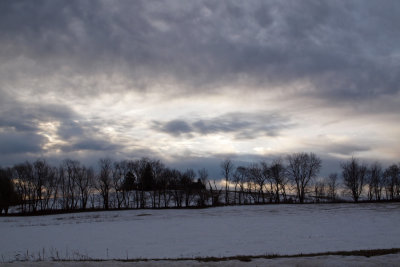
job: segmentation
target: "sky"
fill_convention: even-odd
[[[40,158],[56,163],[66,158],[76,159],[88,164],[95,164],[99,158],[128,159],[148,157],[162,160],[166,165],[179,168],[207,168],[215,176],[222,160],[229,157],[238,165],[264,160],[268,161],[296,152],[313,152],[323,159],[323,174],[339,170],[340,163],[353,156],[368,161],[379,160],[383,165],[400,161],[400,31],[400,2],[396,0],[280,1],[84,1],[9,1],[5,0],[0,3],[0,165],[4,166]]]

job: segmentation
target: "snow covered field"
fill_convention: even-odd
[[[343,204],[242,206],[187,210],[142,210],[95,212],[29,217],[0,217],[0,260],[7,261],[29,259],[82,259],[87,258],[104,259],[148,258],[174,258],[189,257],[311,253],[333,251],[387,248],[400,248],[400,203],[389,204]]]
[[[311,257],[289,258],[263,259],[254,259],[249,262],[245,262],[236,260],[217,262],[200,262],[192,260],[179,261],[151,261],[129,262],[106,261],[102,262],[94,261],[56,262],[52,261],[24,262],[0,263],[0,266],[9,267],[83,267],[127,267],[131,266],[146,267],[166,267],[185,266],[202,267],[206,266],[213,267],[228,267],[251,266],[260,266],[267,267],[271,266],[288,267],[296,266],[313,267],[321,266],[326,267],[358,267],[389,266],[398,267],[400,258],[399,254],[390,254],[388,255],[377,256],[369,258],[361,256],[319,256]]]

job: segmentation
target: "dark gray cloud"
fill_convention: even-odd
[[[153,128],[163,132],[165,132],[171,135],[176,136],[181,136],[179,135],[184,134],[191,133],[194,129],[188,123],[182,120],[173,120],[165,123],[157,122],[153,122],[154,125]]]
[[[62,148],[64,152],[77,151],[84,151],[88,150],[93,151],[101,151],[107,153],[107,152],[111,153],[118,150],[118,149],[122,149],[122,146],[120,145],[115,144],[111,143],[104,139],[100,139],[90,138],[80,136],[78,140],[66,146],[62,146]]]
[[[1,105],[0,109],[1,113],[0,122],[0,128],[10,128],[19,132],[36,132],[39,130],[38,125],[41,122],[58,121],[73,120],[76,115],[70,108],[63,105],[56,105],[48,103],[37,104],[33,104],[25,102],[17,101],[13,99],[4,99],[4,101],[0,101]]]
[[[339,141],[335,140],[332,140],[325,136],[321,135],[316,138],[305,143],[306,147],[311,149],[315,149],[320,152],[326,155],[330,155],[334,156],[338,155],[344,157],[353,156],[360,153],[365,152],[371,151],[374,147],[369,142],[360,138],[348,138],[348,140]]]
[[[63,153],[89,151],[113,154],[120,150],[124,148],[122,144],[116,143],[110,140],[110,137],[101,133],[98,128],[102,126],[102,123],[96,126],[89,123],[85,123],[83,122],[79,123],[71,121],[64,121],[57,130],[57,135],[60,139],[66,143],[66,144],[59,145],[55,146],[60,149]]]
[[[288,118],[275,114],[249,113],[228,113],[214,118],[193,120],[173,120],[165,122],[153,121],[153,129],[169,134],[176,137],[183,135],[190,138],[195,134],[204,135],[219,133],[233,133],[236,139],[252,139],[261,136],[273,136],[278,135],[280,130],[295,126]]]
[[[85,132],[82,126],[78,123],[74,121],[71,120],[63,122],[57,130],[58,135],[64,140],[71,140],[71,138],[84,135]]]
[[[42,146],[46,144],[47,138],[41,135],[21,132],[9,131],[4,132],[0,132],[0,153],[4,155],[17,154],[22,154],[24,155],[28,153],[39,153],[43,151]]]
[[[19,57],[32,60],[36,63],[28,71],[35,74],[62,73],[69,75],[83,72],[87,75],[101,73],[123,72],[135,84],[134,88],[145,88],[155,81],[168,77],[186,85],[189,94],[212,89],[217,84],[235,84],[239,78],[246,77],[246,82],[261,87],[268,87],[303,80],[309,82],[314,89],[295,93],[332,101],[356,101],[399,92],[399,59],[400,49],[397,45],[400,41],[398,33],[400,6],[398,1],[310,1],[200,1],[192,2],[170,1],[166,2],[148,1],[50,1],[2,1],[0,11],[0,41],[3,47],[0,55],[4,63]]]
[[[367,146],[360,145],[354,144],[342,144],[338,143],[340,144],[335,144],[327,145],[325,148],[325,150],[329,153],[333,153],[342,155],[346,156],[353,155],[358,152],[362,152],[369,151],[371,148]]]

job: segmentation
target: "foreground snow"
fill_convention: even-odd
[[[400,202],[389,204],[364,204],[276,205],[225,207],[196,210],[142,210],[81,213],[35,217],[0,217],[0,260],[6,261],[31,259],[83,259],[170,258],[245,255],[314,253],[319,252],[386,248],[400,248],[400,228],[397,223],[400,219]]]
[[[378,256],[369,258],[357,256],[323,256],[313,257],[291,258],[267,259],[255,259],[250,262],[233,261],[213,262],[206,262],[208,263],[193,261],[157,261],[135,262],[118,262],[114,261],[98,262],[17,262],[0,264],[1,266],[8,267],[45,267],[49,266],[62,267],[76,267],[80,266],[93,267],[106,267],[110,266],[115,267],[125,267],[132,266],[145,267],[184,266],[191,266],[195,267],[202,266],[216,266],[220,267],[225,266],[231,267],[240,266],[278,266],[282,267],[291,266],[313,266],[336,267],[340,267],[344,266],[351,267],[388,266],[399,266],[400,254],[392,254],[388,255]]]

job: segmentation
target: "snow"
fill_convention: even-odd
[[[136,210],[79,213],[45,216],[17,217],[0,217],[0,260],[5,261],[31,259],[111,259],[144,258],[156,259],[169,258],[275,254],[292,254],[350,250],[396,248],[400,247],[400,228],[397,223],[400,219],[400,203],[386,203],[384,204],[329,204],[237,206],[204,209]]]
[[[282,267],[295,266],[309,266],[340,267],[344,266],[351,267],[389,266],[399,266],[400,254],[392,254],[369,258],[358,256],[322,256],[312,257],[290,258],[264,259],[255,259],[249,262],[244,262],[236,260],[217,262],[207,262],[207,263],[190,260],[180,261],[152,261],[130,262],[104,261],[106,262],[91,261],[65,262],[51,262],[47,261],[33,262],[17,262],[0,264],[1,266],[8,267],[46,267],[50,266],[61,267],[76,267],[80,266],[93,267],[104,267],[108,266],[117,267],[138,266],[145,267],[155,266],[159,267],[170,266],[220,266],[234,267],[243,266],[278,266]]]

